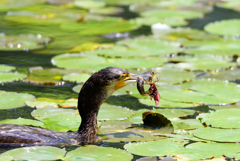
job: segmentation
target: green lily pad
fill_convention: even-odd
[[[112,14],[110,15],[122,13],[123,11],[123,9],[118,7],[102,7],[104,8],[99,8],[91,9],[91,11],[90,12],[94,14],[99,14],[108,15]]]
[[[164,137],[159,137],[158,134],[161,134],[172,133],[173,129],[173,127],[167,127],[159,129],[152,130],[152,129],[143,128],[143,126],[141,125],[132,125],[132,124],[128,122],[114,121],[109,121],[105,122],[102,122],[101,125],[101,129],[100,127],[99,132],[102,136],[103,135],[108,138],[107,140],[103,140],[101,141],[113,143],[118,142],[122,142],[141,141],[145,141],[160,140]]]
[[[43,127],[43,123],[39,121],[28,119],[23,118],[19,118],[17,119],[9,119],[0,121],[0,124],[9,124],[24,125],[30,125],[34,126]]]
[[[136,155],[145,156],[172,156],[173,153],[177,150],[184,147],[181,147],[185,144],[181,143],[180,138],[179,141],[175,141],[170,139],[165,139],[163,140],[153,141],[149,142],[139,143],[129,143],[124,146],[125,150],[126,150]]]
[[[99,111],[98,116],[98,120],[124,120],[128,118],[134,114],[134,112],[133,111],[126,108],[124,108],[117,106],[105,104],[102,104]]]
[[[212,73],[211,75],[208,74],[201,77],[203,78],[207,78],[221,80],[230,80],[228,81],[233,80],[240,79],[240,70],[238,69],[234,69],[236,70],[221,71],[216,73]]]
[[[59,66],[57,67],[62,67],[68,69],[73,68],[82,69],[86,69],[99,70],[105,67],[113,66],[122,68],[126,69],[133,68],[140,68],[138,67],[147,68],[159,66],[168,61],[167,60],[167,59],[163,57],[153,58],[148,58],[124,59],[116,59],[118,58],[113,59],[109,59],[101,57],[93,56],[85,56],[81,54],[61,54],[63,55],[59,55],[52,58],[52,62],[53,64]],[[88,63],[91,62],[91,64]]]
[[[224,8],[230,9],[233,10],[240,11],[240,2],[237,0],[232,0],[230,1],[224,1],[224,3],[217,3],[217,6]]]
[[[73,89],[74,92],[79,93],[82,87],[82,85],[76,85],[78,86],[74,86]]]
[[[27,77],[27,75],[16,72],[12,73],[1,73],[0,71],[0,83],[7,82],[11,82],[15,80],[21,80]]]
[[[22,34],[17,36],[7,36],[3,34],[0,34],[0,50],[5,51],[24,51],[40,49],[45,47],[45,44],[48,44],[51,40],[51,38],[47,37],[42,37],[42,35],[34,35],[30,34],[26,35]]]
[[[200,119],[202,123],[204,123],[209,126],[213,127],[224,128],[240,128],[240,118],[239,113],[240,115],[240,110],[238,109],[224,109],[222,110],[218,110],[214,112],[212,111],[210,111],[210,113],[199,114],[198,119]]]
[[[170,120],[174,122],[178,117],[183,117],[188,115],[192,115],[195,111],[194,110],[178,109],[155,109],[151,110],[155,113],[158,113],[163,115],[169,119]],[[144,109],[142,110],[134,111],[135,113],[135,115],[131,117],[127,120],[125,120],[136,124],[143,123],[142,118],[142,114],[147,111],[149,111],[149,109]]]
[[[81,120],[77,110],[65,109],[61,109],[49,107],[50,108],[39,108],[35,110],[30,114],[37,119],[42,121],[44,124],[44,128],[62,132],[66,132],[70,130],[73,131],[77,131],[79,126],[81,122]]]
[[[16,9],[23,7],[30,6],[38,4],[45,3],[45,0],[35,0],[37,1],[22,0],[21,2],[17,0],[9,0],[7,1],[1,1],[0,6],[0,10],[2,11],[6,11]]]
[[[140,38],[130,39],[125,39],[121,41],[118,41],[117,44],[123,45],[129,47],[129,53],[130,51],[134,52],[135,50],[139,52],[139,55],[146,56],[153,56],[170,54],[174,54],[179,52],[183,50],[180,48],[180,44],[176,42],[176,43],[169,42],[167,41],[163,41],[159,39],[146,37],[138,37]],[[144,53],[145,55],[142,54]]]
[[[1,91],[0,89],[0,100],[1,104],[0,105],[0,109],[8,109],[20,107],[25,105],[25,101],[34,101],[35,99],[35,97],[33,95],[20,93],[11,92]]]
[[[229,36],[239,36],[240,34],[240,30],[238,26],[240,25],[240,20],[236,19],[232,19],[228,20],[224,20],[210,23],[205,26],[204,25],[204,30],[210,33],[215,34]]]
[[[184,20],[186,19],[197,18],[203,17],[203,15],[201,12],[182,10],[154,10],[150,11],[142,12],[141,15],[144,18],[138,18],[137,22],[141,24],[147,25],[151,25],[157,23],[161,23],[173,26],[179,26],[187,24],[188,23]]]
[[[234,103],[239,101],[240,100],[238,96],[239,96],[240,92],[239,88],[240,88],[237,84],[228,82],[214,80],[210,80],[202,79],[200,80],[196,80],[192,82],[186,83],[183,85],[182,86],[186,88],[190,88],[190,89],[205,93],[209,95],[210,96],[217,98],[222,98],[222,104],[224,104],[224,99],[226,102],[227,103]]]
[[[203,126],[199,120],[195,119],[175,119],[171,121],[173,122],[172,123],[173,125],[175,130],[185,130],[194,129],[198,128],[203,127]]]
[[[8,72],[16,69],[16,67],[12,66],[4,65],[0,64],[0,72]]]
[[[171,108],[175,108],[173,107],[177,108],[181,107],[182,108],[186,108],[193,107],[193,104],[189,103],[174,102],[166,100],[160,99],[160,101],[158,105],[156,106],[154,101],[149,99],[149,98],[145,99],[139,99],[140,103],[145,104],[152,106],[158,107]],[[161,92],[160,95],[161,97]]]
[[[76,0],[75,2],[74,0],[74,5],[81,8],[88,9],[101,8],[105,6],[106,5],[105,2],[101,1],[86,0]]]
[[[211,143],[196,143],[190,144],[185,147],[183,147],[183,143],[176,142],[172,141],[169,139],[164,139],[166,140],[161,140],[152,142],[138,143],[130,143],[125,145],[124,148],[128,151],[137,155],[146,156],[163,156],[168,155],[166,156],[182,155],[187,156],[195,160],[205,159],[206,158],[219,157],[229,152],[238,153],[240,148],[239,144],[235,144]]]
[[[240,140],[240,129],[221,129],[215,128],[208,127],[204,128],[200,128],[195,131],[193,135],[201,139],[214,141],[221,142],[239,142]]]
[[[34,146],[32,147],[28,147],[13,149],[1,154],[0,156],[0,160],[2,157],[6,157],[13,158],[10,160],[36,160],[37,157],[37,160],[58,160],[63,158],[66,152],[64,149],[56,148],[58,147],[46,146]]]
[[[78,128],[81,122],[81,120],[77,110],[68,109],[56,108],[48,107],[50,108],[39,108],[35,110],[31,113],[33,117],[44,122],[44,126],[45,128],[57,131],[65,132],[70,130],[75,132]],[[132,111],[125,108],[121,108],[121,107],[104,104],[103,104],[100,109],[98,116],[98,120],[122,120],[126,119],[135,113]],[[110,116],[109,114],[109,110],[111,114]]]
[[[234,67],[238,64],[232,62],[231,63],[229,59],[222,59],[199,56],[201,57],[194,56],[196,57],[183,56],[185,57],[179,57],[173,58],[170,60],[174,62],[178,62],[180,63],[172,64],[168,64],[164,66],[169,67],[177,68],[184,69],[185,69],[193,71],[195,70],[206,71],[220,70],[232,67]]]
[[[240,40],[223,39],[220,39],[216,40],[207,40],[203,41],[185,40],[181,41],[182,44],[187,47],[189,47],[191,48],[186,49],[186,53],[201,55],[208,55],[206,54],[213,55],[227,55],[225,56],[239,55],[239,51],[240,47],[239,48],[240,42]],[[195,47],[193,48],[192,49],[191,47]]]
[[[156,70],[155,77],[156,75],[159,79],[159,82],[167,83],[172,84],[180,83],[192,80],[194,77],[195,79],[195,74],[191,73],[192,72],[187,72],[182,70],[170,68],[166,68],[162,67],[164,68],[157,68]]]
[[[63,80],[77,82],[78,83],[82,83],[86,82],[91,75],[84,73],[81,74],[77,73],[70,73],[72,74],[68,74],[64,76],[63,75]]]
[[[77,99],[67,99],[69,100],[56,99],[46,98],[42,97],[38,97],[36,100],[32,101],[26,101],[26,104],[31,107],[41,108],[46,107],[52,106],[53,107],[60,107],[58,106],[67,107],[76,107],[77,105]]]
[[[222,106],[210,106],[211,109],[219,110],[224,109],[239,109],[240,107],[240,105],[226,105]]]
[[[108,34],[114,32],[124,32],[129,31],[135,29],[136,29],[141,26],[130,19],[129,21],[117,18],[108,18],[101,21],[89,21],[85,23],[63,23],[60,27],[61,29],[66,30],[75,31],[79,34],[84,35],[99,35]]]
[[[85,160],[90,160],[105,161],[122,160],[130,160],[134,157],[132,155],[125,151],[120,149],[117,149],[109,147],[80,147],[75,150],[68,152],[64,160],[69,160],[67,161],[74,160],[84,160],[84,158],[86,158]]]

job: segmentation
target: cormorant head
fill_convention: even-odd
[[[104,87],[107,89],[112,91],[113,92],[127,85],[127,84],[136,82],[138,77],[144,77],[146,81],[151,75],[150,73],[138,74],[129,73],[129,72],[123,69],[115,67],[107,67],[109,68],[105,68],[97,72],[93,75],[92,74],[93,79],[95,76],[95,84],[98,84],[99,82],[99,86]]]

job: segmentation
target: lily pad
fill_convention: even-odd
[[[26,104],[31,107],[41,108],[46,107],[52,106],[53,107],[60,107],[58,106],[67,107],[76,107],[77,105],[77,99],[67,99],[69,100],[56,99],[46,98],[42,97],[38,97],[36,100],[32,101],[26,101]]]
[[[173,26],[179,26],[187,24],[188,23],[184,20],[186,19],[197,18],[203,17],[203,14],[200,12],[184,10],[154,10],[150,11],[142,12],[141,15],[144,18],[140,18],[137,20],[139,24],[150,25],[157,23],[161,23]]]
[[[30,6],[43,3],[46,1],[44,0],[35,0],[37,1],[22,0],[21,2],[17,0],[10,0],[6,1],[1,1],[0,8],[1,11],[6,11],[16,9],[23,7]]]
[[[101,1],[85,0],[75,0],[74,3],[75,6],[86,9],[103,8],[101,7],[104,7],[106,5],[105,2]]]
[[[165,139],[163,140],[153,141],[149,142],[139,143],[129,143],[124,146],[125,149],[131,153],[132,153],[136,155],[145,156],[170,156],[177,150],[184,147],[181,147],[185,144],[181,143],[180,138],[179,141],[175,141],[170,139]]]
[[[200,128],[195,131],[193,135],[196,137],[206,140],[208,140],[220,142],[239,142],[240,140],[240,129],[221,129],[208,127],[206,128]]]
[[[8,72],[16,69],[16,67],[12,66],[4,65],[0,64],[0,72]]]
[[[117,149],[109,147],[97,147],[93,146],[95,147],[82,147],[78,148],[75,150],[68,152],[64,160],[69,160],[67,161],[74,160],[92,160],[105,161],[122,160],[130,160],[134,157],[132,155],[125,151],[120,149]]]
[[[33,95],[20,93],[11,92],[1,91],[0,89],[0,100],[1,104],[0,105],[0,109],[8,109],[20,107],[25,105],[25,101],[34,101],[35,99],[35,97]]]
[[[66,109],[62,109],[54,108],[48,107],[50,108],[39,108],[35,110],[31,113],[33,117],[34,117],[39,120],[40,120],[44,123],[44,127],[48,129],[55,130],[55,131],[66,132],[70,130],[73,131],[77,131],[78,128],[81,122],[81,120],[77,110]]]
[[[79,34],[84,35],[99,35],[108,34],[114,32],[124,32],[129,31],[135,29],[136,29],[141,26],[140,25],[131,20],[125,20],[117,18],[108,18],[101,21],[89,21],[85,23],[64,23],[59,27],[64,30],[75,31]]]
[[[63,80],[77,82],[78,83],[82,83],[86,82],[91,75],[90,74],[82,73],[83,74],[76,73],[73,73],[63,76]]]
[[[200,114],[198,117],[198,119],[200,119],[202,123],[204,123],[209,126],[213,127],[224,128],[240,128],[240,115],[239,117],[240,110],[238,109],[224,109],[222,110],[218,110],[214,112],[212,111],[209,113]]]
[[[100,108],[98,116],[98,120],[124,120],[128,118],[134,114],[134,112],[133,111],[126,108],[124,108],[117,106],[105,104],[102,104]]]
[[[193,71],[199,70],[200,71],[207,71],[220,70],[232,67],[234,67],[238,64],[232,62],[231,63],[229,59],[222,59],[199,56],[201,57],[194,56],[196,57],[184,56],[183,57],[179,57],[173,58],[170,60],[173,62],[179,62],[175,64],[168,64],[164,66],[168,67],[172,67],[176,68],[185,69]]]
[[[27,75],[16,72],[12,73],[1,73],[0,71],[0,83],[9,82],[11,82],[15,80],[21,80],[27,77]]]
[[[7,36],[3,34],[0,34],[0,50],[5,51],[24,51],[40,49],[45,47],[45,44],[47,44],[52,40],[48,37],[42,37],[42,35],[36,35],[30,34],[26,35],[22,34],[17,36]]]
[[[185,103],[177,102],[169,101],[161,99],[160,100],[159,104],[156,106],[154,101],[149,99],[149,98],[145,99],[139,99],[140,103],[145,104],[156,107],[172,108],[186,108],[193,107],[193,104],[189,103]],[[161,97],[161,92],[160,95]]]
[[[112,121],[106,121],[108,122],[103,122],[101,123],[101,127],[99,130],[100,134],[101,134],[108,138],[107,140],[102,140],[105,142],[111,142],[109,143],[118,142],[122,142],[141,141],[145,141],[160,140],[164,137],[159,137],[158,135],[159,133],[164,134],[168,133],[166,134],[172,133],[173,129],[173,127],[167,127],[159,129],[154,130],[145,128],[144,129],[142,125],[132,125],[132,124],[128,122]]]
[[[165,155],[169,156],[178,155],[182,155],[187,156],[195,160],[205,159],[206,158],[219,157],[229,152],[238,153],[240,148],[239,144],[235,144],[211,143],[196,143],[190,144],[185,147],[183,147],[183,143],[176,142],[172,141],[169,139],[164,139],[166,140],[161,140],[152,142],[138,143],[130,143],[125,145],[124,148],[128,151],[137,155],[146,156],[165,156]]]
[[[1,154],[0,157],[0,158],[5,157],[13,158],[10,160],[36,160],[36,158],[39,160],[58,160],[63,158],[66,152],[64,149],[56,148],[58,147],[46,146],[35,146],[31,147],[28,147],[13,149]]]
[[[238,79],[240,79],[240,69],[236,69],[234,70],[220,71],[221,72],[212,73],[211,75],[209,74],[202,76],[202,78],[207,78],[221,80],[230,80],[228,81],[233,80],[231,81]]]
[[[159,82],[167,83],[171,84],[175,84],[184,82],[192,80],[194,77],[195,79],[195,74],[191,73],[192,72],[187,72],[182,70],[170,68],[166,68],[162,67],[164,68],[156,68],[155,71],[156,71],[155,76],[157,76],[159,78]]]
[[[34,126],[43,127],[43,123],[39,121],[28,119],[23,118],[19,118],[17,119],[9,119],[0,121],[0,124],[9,124],[24,125],[30,125]]]
[[[239,101],[240,100],[238,96],[240,93],[239,87],[237,84],[228,82],[214,80],[210,80],[202,79],[200,80],[196,80],[192,82],[186,83],[183,85],[182,86],[186,88],[190,88],[190,89],[206,93],[207,94],[210,96],[214,96],[216,98],[222,98],[222,100],[225,100],[229,103],[234,103]],[[223,102],[225,101],[221,101]]]
[[[205,30],[210,33],[215,34],[229,36],[239,36],[240,34],[240,30],[238,26],[240,25],[240,20],[236,19],[231,19],[229,20],[224,20],[210,23],[205,26],[204,25],[204,30]]]
[[[73,89],[74,92],[79,93],[82,87],[82,85],[76,85],[78,86],[74,86]]]
[[[90,12],[96,14],[111,15],[122,13],[124,10],[122,8],[116,7],[102,7],[104,8],[99,8],[91,9]]]
[[[93,56],[88,56],[81,54],[61,54],[63,55],[59,55],[52,58],[52,62],[53,64],[59,66],[57,67],[62,67],[68,69],[73,68],[82,69],[86,69],[99,70],[105,67],[113,66],[122,68],[126,69],[133,68],[140,68],[138,67],[147,68],[159,66],[168,61],[167,60],[167,59],[163,57],[153,58],[142,58],[130,59],[124,58],[126,59],[121,59],[113,58],[109,59],[101,57]],[[91,62],[91,64],[88,63]]]

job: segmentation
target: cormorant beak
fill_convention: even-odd
[[[114,90],[117,90],[131,83],[134,83],[138,81],[136,80],[140,77],[141,77],[146,81],[148,81],[152,78],[151,71],[148,71],[148,72],[141,74],[137,74],[131,73],[126,75],[124,79],[119,80],[116,84],[114,88],[116,89]]]

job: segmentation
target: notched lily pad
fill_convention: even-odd
[[[0,105],[0,109],[8,109],[20,107],[26,105],[25,102],[26,101],[34,101],[35,99],[35,97],[33,95],[21,93],[10,92],[2,91],[0,89],[0,100],[1,104]]]
[[[51,38],[46,37],[42,37],[42,35],[36,35],[30,34],[26,35],[22,34],[17,36],[11,35],[13,36],[7,36],[4,34],[0,34],[0,50],[5,51],[24,51],[40,49],[45,47],[45,44],[48,44],[51,40]]]

